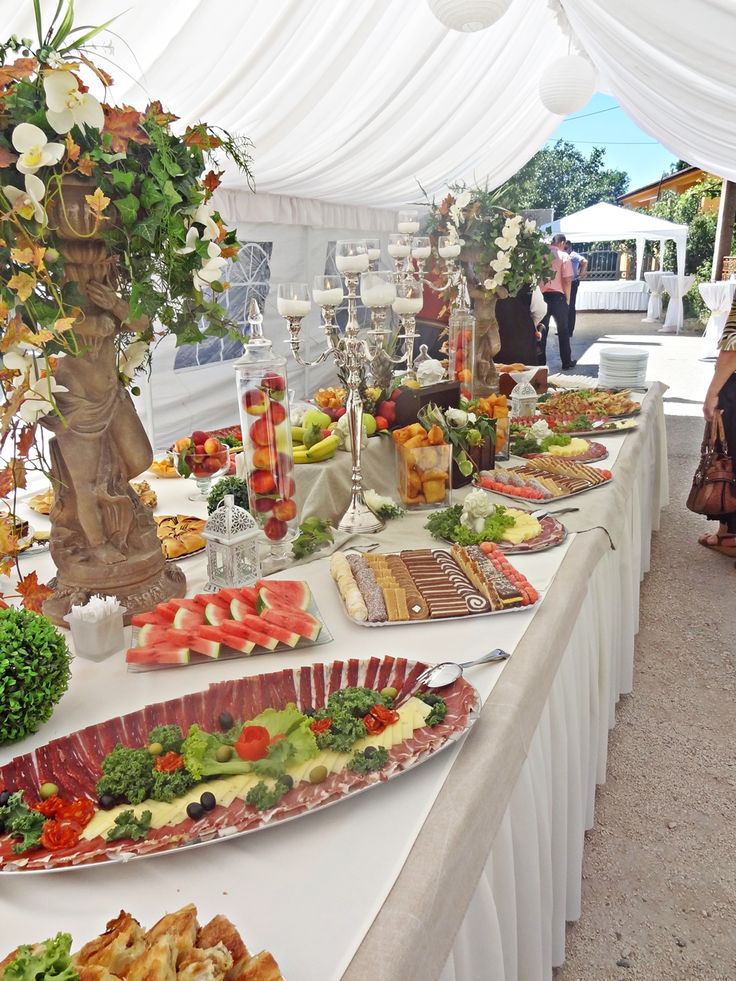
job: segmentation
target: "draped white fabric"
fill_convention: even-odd
[[[583,280],[580,285],[576,299],[576,307],[578,311],[602,310],[619,311],[630,311],[645,310],[647,303],[647,287],[643,281],[629,281],[625,280],[607,281]]]

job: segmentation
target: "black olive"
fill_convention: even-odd
[[[308,717],[311,717],[315,715],[315,709],[312,707],[308,707],[303,710],[303,714]]]
[[[0,806],[6,806],[9,800],[11,795],[10,791],[6,790],[0,793]]]
[[[293,778],[288,774],[283,774],[278,777],[278,782],[285,786],[289,791],[293,786]]]
[[[186,813],[193,821],[200,821],[204,815],[205,811],[204,807],[198,802],[194,801],[187,806]]]
[[[116,795],[114,799],[115,799],[115,803],[116,805],[128,803],[127,797],[124,795]]]
[[[427,704],[431,706],[435,705],[440,701],[440,697],[432,694],[424,695],[422,700]]]
[[[234,719],[231,713],[227,712],[224,712],[219,715],[218,721],[222,731],[226,731],[233,727]]]
[[[372,757],[376,752],[376,748],[373,746],[366,746],[363,752],[364,756],[368,758]]]
[[[105,810],[109,810],[113,808],[116,803],[116,799],[113,795],[109,794],[103,794],[99,799],[99,805],[101,809]]]
[[[215,796],[210,792],[204,792],[200,798],[201,807],[206,811],[213,810],[217,804]]]
[[[1,819],[0,822],[0,834],[3,834],[5,831],[5,825],[3,821]]]
[[[352,709],[352,714],[354,718],[361,719],[367,714],[365,710],[358,706],[354,706]]]

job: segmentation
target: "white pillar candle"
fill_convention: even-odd
[[[461,246],[458,242],[454,244],[446,245],[438,248],[439,256],[445,259],[454,258],[460,256]]]
[[[329,289],[313,289],[312,294],[313,299],[316,304],[323,307],[335,307],[340,305],[345,297],[342,289],[338,287]]]
[[[366,289],[361,289],[361,298],[364,305],[369,308],[388,306],[396,299],[396,286],[390,283],[379,283]]]
[[[397,296],[391,305],[394,312],[400,315],[412,315],[418,313],[423,307],[423,297],[413,297]]]
[[[370,262],[380,259],[381,253],[380,248],[367,248],[367,254]]]
[[[392,243],[388,245],[388,252],[391,257],[395,259],[408,257],[410,253],[410,246],[408,245]]]
[[[431,253],[431,246],[421,246],[413,248],[411,253],[414,258],[419,259],[426,259],[430,257]]]
[[[412,235],[419,231],[420,222],[411,220],[413,221],[399,221],[397,224],[397,231],[402,234]]]
[[[292,299],[277,297],[277,309],[279,314],[284,317],[301,317],[306,316],[310,311],[312,303],[308,300]]]
[[[351,255],[337,255],[335,260],[338,271],[343,274],[354,274],[363,272],[368,270],[369,262],[368,252]]]

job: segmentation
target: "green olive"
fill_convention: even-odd
[[[311,783],[319,783],[324,781],[328,775],[328,769],[323,765],[319,765],[312,768],[309,774],[309,779]]]
[[[217,748],[216,755],[216,761],[223,763],[230,761],[232,757],[233,751],[231,747],[226,745],[223,745]]]
[[[155,742],[150,744],[149,744],[147,748],[150,755],[155,756],[159,756],[163,754],[163,745],[159,742]]]
[[[380,692],[381,696],[386,699],[395,700],[398,694],[397,688],[393,687],[384,687]]]
[[[43,784],[42,784],[39,790],[39,795],[43,801],[59,794],[59,787],[54,783],[48,782]]]

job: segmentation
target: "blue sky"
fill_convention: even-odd
[[[575,144],[580,151],[588,155],[594,145],[606,148],[605,162],[608,167],[626,171],[630,176],[629,190],[659,180],[663,172],[669,172],[670,165],[678,158],[638,127],[611,96],[596,94],[585,107],[563,121],[547,143],[552,144],[558,139],[563,139]]]

